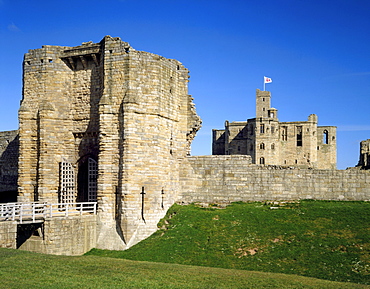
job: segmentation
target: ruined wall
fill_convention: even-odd
[[[17,186],[18,166],[19,142],[18,133],[17,129],[13,131],[0,132],[0,202],[12,202],[16,201]]]
[[[356,167],[360,168],[361,169],[366,169],[366,170],[370,169],[370,139],[366,139],[368,140],[361,141],[360,146],[360,152],[359,161]]]
[[[251,165],[249,159],[242,156],[202,156],[198,157],[188,157],[189,166],[184,168],[184,172],[182,176],[182,195],[179,199],[180,202],[188,203],[193,202],[204,202],[208,203],[223,202],[248,201],[281,200],[314,199],[321,200],[370,200],[370,172],[357,170],[317,170],[288,167]]]

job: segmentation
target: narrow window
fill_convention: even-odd
[[[282,139],[283,141],[287,141],[287,128],[288,127],[284,126],[282,128]]]
[[[323,135],[323,144],[328,144],[329,135],[327,130],[324,130]]]
[[[260,132],[262,135],[265,131],[265,126],[266,125],[262,124],[260,126]]]
[[[265,149],[265,144],[263,143],[260,144],[260,149],[263,150]]]
[[[271,144],[271,149],[274,150],[275,148],[275,144]]]
[[[272,135],[275,131],[275,127],[273,126],[271,126],[271,133]]]
[[[164,209],[164,191],[162,188],[161,193],[161,208]]]
[[[143,221],[145,222],[144,213],[144,209],[145,193],[146,195],[145,190],[145,189],[146,188],[142,187],[142,190],[140,194],[141,194],[141,216]]]
[[[238,146],[238,152],[240,152],[241,148],[240,150],[240,146]]]
[[[260,164],[265,164],[265,160],[264,157],[261,157],[260,160]]]
[[[296,133],[297,142],[297,146],[302,146],[302,126],[297,126],[296,129],[297,135]]]

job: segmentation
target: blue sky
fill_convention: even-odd
[[[87,41],[99,42],[105,35],[118,36],[136,49],[150,52],[181,61],[190,71],[189,93],[193,95],[197,110],[203,121],[203,126],[193,143],[192,155],[211,154],[211,128],[223,128],[224,120],[241,121],[255,116],[255,89],[263,89],[263,75],[271,77],[274,81],[265,88],[272,93],[272,106],[279,109],[279,121],[305,121],[310,113],[318,114],[319,125],[337,125],[338,168],[343,169],[357,164],[359,153],[359,141],[370,138],[370,0],[308,1],[304,0],[267,0],[263,1],[233,0],[154,0],[57,1],[19,0],[0,0],[0,131],[18,129],[17,113],[22,93],[22,56],[30,49],[40,48],[44,45],[75,46]]]

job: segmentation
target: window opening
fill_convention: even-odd
[[[266,125],[262,124],[260,126],[260,132],[262,135],[265,131],[265,126]]]
[[[260,164],[265,164],[265,160],[264,157],[261,157],[260,160]]]
[[[271,149],[274,150],[275,148],[275,144],[271,144]]]
[[[164,209],[164,191],[162,188],[161,193],[161,208]]]
[[[302,126],[297,126],[296,128],[297,132],[297,136],[296,134],[297,140],[297,146],[302,146],[303,139],[302,138]]]
[[[265,149],[265,144],[263,143],[260,144],[260,149],[263,150]]]
[[[329,136],[328,131],[326,130],[324,130],[323,135],[323,144],[328,144]]]
[[[287,141],[287,128],[288,127],[284,126],[282,128],[282,139],[283,141]]]
[[[141,201],[142,205],[141,212],[142,219],[145,223],[144,212],[144,206],[145,190],[143,186],[142,189],[141,193],[140,193],[142,197],[141,196]]]

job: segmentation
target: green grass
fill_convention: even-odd
[[[95,255],[136,260],[194,265],[300,275],[335,281],[370,284],[370,202],[304,201],[276,209],[270,209],[271,204],[255,203],[234,203],[223,210],[216,207],[202,208],[192,205],[185,206],[175,205],[171,207],[166,216],[159,224],[160,230],[147,239],[126,251],[91,250],[87,255]]]
[[[33,288],[51,288],[55,289],[62,288],[143,288],[200,288],[204,289],[213,288],[298,288],[368,288],[368,286],[350,283],[342,283],[292,275],[258,272],[252,272],[240,270],[190,266],[140,261],[136,261],[94,256],[86,256],[72,257],[47,255],[9,249],[0,249],[0,288],[20,288],[24,289]]]

